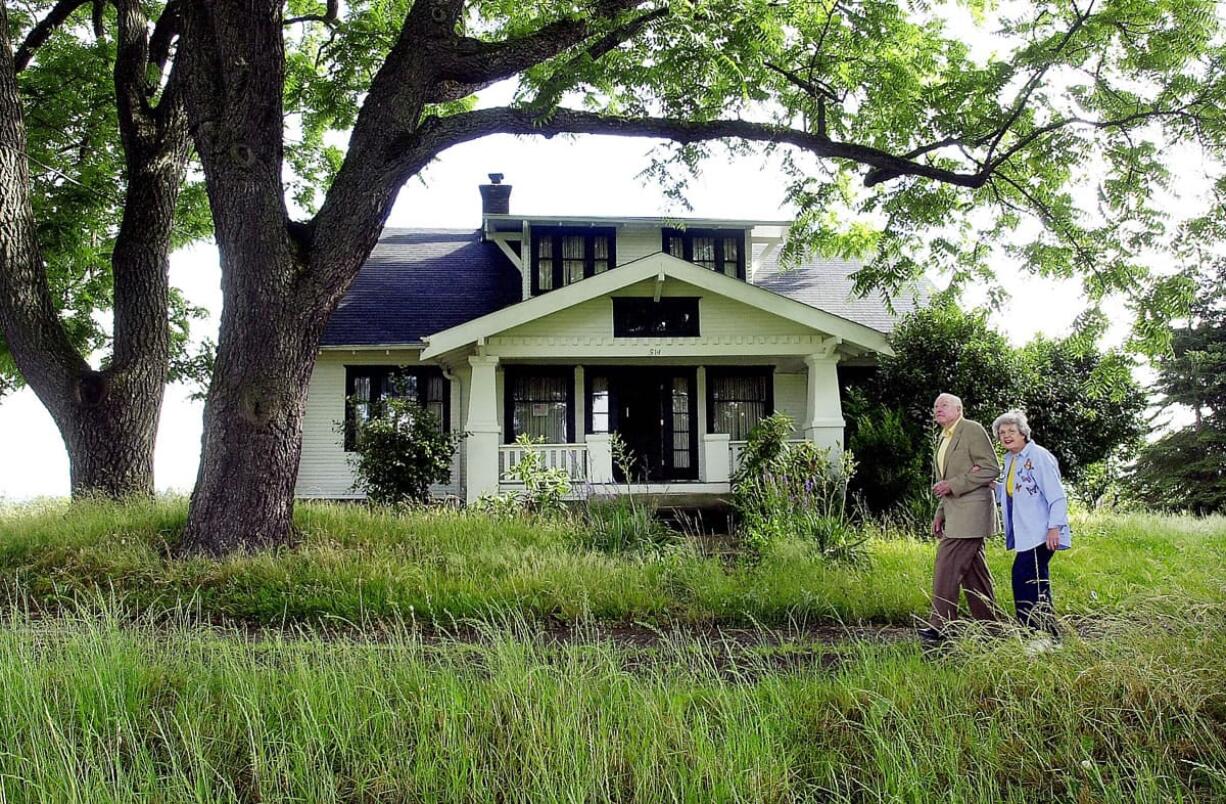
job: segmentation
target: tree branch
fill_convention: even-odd
[[[867,186],[904,175],[924,177],[956,186],[978,188],[986,182],[988,176],[980,172],[967,174],[909,160],[873,147],[838,141],[788,127],[737,120],[694,121],[669,118],[623,118],[562,108],[544,117],[520,108],[484,109],[448,117],[426,119],[417,132],[406,136],[398,145],[407,153],[424,149],[436,153],[456,144],[496,133],[550,136],[577,133],[659,138],[683,144],[721,139],[740,139],[757,142],[791,145],[823,158],[844,159],[874,168],[866,177]]]
[[[508,78],[545,61],[590,37],[593,32],[592,20],[608,19],[643,4],[644,0],[605,0],[594,4],[590,16],[557,20],[525,36],[493,43],[469,38],[458,39],[450,53],[443,53],[443,60],[438,66],[437,79],[447,85],[456,85],[469,88],[461,97],[498,81]],[[648,20],[641,18],[607,35],[601,56],[638,31]],[[453,89],[446,94],[454,96],[460,90]],[[600,47],[600,41],[592,47]]]
[[[837,94],[823,82],[805,79],[793,71],[790,71],[771,62],[763,62],[764,66],[782,76],[791,83],[815,98],[823,98],[838,103],[840,100]]]
[[[55,29],[61,25],[79,8],[92,2],[92,0],[61,0],[52,9],[44,19],[40,21],[31,29],[23,43],[18,49],[13,59],[15,71],[20,72],[27,67],[34,54],[41,45],[45,43]]]
[[[327,0],[325,13],[321,15],[305,15],[289,18],[283,21],[283,26],[287,26],[295,24],[311,22],[319,22],[329,26],[335,26],[339,20],[339,0]]]

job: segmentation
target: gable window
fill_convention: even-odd
[[[505,398],[506,441],[511,444],[521,435],[526,435],[538,441],[554,444],[571,442],[574,431],[574,384],[573,369],[533,368],[518,368],[507,370]]]
[[[607,271],[615,266],[615,229],[608,227],[534,227],[532,233],[531,282],[534,296]]]
[[[438,367],[363,366],[346,366],[346,397],[344,439],[344,449],[351,452],[355,446],[356,434],[361,425],[377,414],[379,403],[386,398],[407,399],[434,414],[444,431],[449,430],[449,384]]]
[[[700,335],[699,324],[699,299],[695,297],[665,297],[658,300],[644,297],[613,298],[614,337],[696,337]]]
[[[668,254],[734,278],[746,279],[745,267],[744,230],[734,229],[704,229],[694,228],[680,229],[664,228],[662,232],[662,250]]]
[[[724,368],[708,367],[707,373],[709,433],[727,433],[733,441],[746,440],[752,428],[773,412],[773,379],[771,367],[738,368]]]

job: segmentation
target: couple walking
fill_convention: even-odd
[[[943,431],[934,455],[934,493],[939,501],[931,528],[939,540],[934,575],[933,612],[928,627],[919,632],[923,641],[937,643],[945,637],[947,625],[956,618],[960,591],[965,590],[971,614],[976,620],[998,620],[992,578],[986,561],[985,538],[997,532],[997,503],[1002,509],[1007,548],[1016,552],[1011,575],[1017,617],[1024,625],[1054,633],[1048,563],[1056,551],[1070,547],[1066,499],[1055,457],[1033,441],[1025,414],[1015,410],[998,417],[991,428],[1005,450],[1004,478],[994,450],[984,426],[962,417],[962,401],[952,394],[941,394],[933,405],[933,418]]]

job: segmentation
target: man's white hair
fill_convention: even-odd
[[[952,402],[958,410],[963,410],[963,403],[960,397],[949,393],[940,393],[935,401],[935,402],[939,403],[941,400],[946,399]]]

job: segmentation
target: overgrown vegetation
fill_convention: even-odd
[[[849,523],[846,509],[848,484],[855,470],[855,460],[850,452],[833,453],[808,441],[788,442],[794,424],[787,415],[775,413],[762,421],[752,430],[741,454],[741,462],[733,480],[735,505],[740,515],[744,542],[758,555],[777,542],[793,539],[813,544],[819,555],[833,560],[850,561],[862,557],[864,540]]]
[[[671,623],[867,622],[909,624],[928,608],[934,545],[877,531],[865,545],[868,561],[850,567],[830,563],[811,540],[783,538],[751,562],[704,554],[689,540],[664,550],[609,552],[597,548],[577,517],[496,517],[446,509],[396,511],[341,504],[303,503],[295,519],[301,540],[294,548],[221,558],[173,558],[187,511],[183,499],[150,502],[49,504],[6,509],[0,516],[0,600],[24,599],[40,609],[55,610],[81,596],[104,593],[127,611],[154,611],[185,608],[207,618],[276,626],[288,623],[325,623],[350,628],[405,619],[446,624],[457,618],[491,619],[513,612],[526,618]],[[1226,519],[1103,514],[1075,517],[1076,547],[1052,561],[1057,610],[1063,615],[1101,615],[1124,612],[1150,596],[1169,596],[1173,606],[1220,600],[1226,585]],[[1012,555],[992,541],[987,556],[996,579],[1008,578]],[[998,590],[1002,605],[1011,606],[1006,582]]]
[[[967,312],[945,299],[903,318],[890,337],[894,355],[882,358],[879,370],[847,390],[844,409],[849,423],[847,446],[861,463],[851,486],[853,495],[874,513],[902,511],[917,522],[930,521],[934,503],[930,492],[932,441],[931,405],[940,392],[954,393],[963,399],[966,416],[987,426],[1004,411],[1019,407],[1028,413],[1035,440],[1053,452],[1069,485],[1101,481],[1106,470],[1124,454],[1130,454],[1144,434],[1145,395],[1131,374],[1132,360],[1120,352],[1101,352],[1093,345],[1097,329],[1062,340],[1038,338],[1017,349],[988,325],[986,311]]]
[[[527,435],[520,435],[515,441],[520,450],[520,459],[506,471],[504,480],[517,484],[517,488],[499,494],[483,496],[472,506],[475,512],[506,516],[521,514],[549,515],[563,513],[565,498],[573,491],[569,473],[564,468],[548,467],[540,450],[536,448],[537,442]]]
[[[355,450],[353,461],[356,477],[354,488],[364,492],[372,503],[390,505],[405,503],[422,505],[430,501],[430,485],[448,482],[456,449],[466,434],[459,431],[444,431],[436,415],[425,408],[406,399],[388,396],[372,407],[372,416],[357,426],[354,434]]]
[[[672,634],[650,649],[607,642],[550,644],[525,625],[481,628],[479,642],[430,641],[397,626],[375,644],[297,636],[255,640],[178,623],[121,624],[104,608],[52,623],[9,615],[0,629],[0,797],[7,801],[756,801],[1083,801],[1150,802],[1222,800],[1226,789],[1226,607],[1191,606],[1172,616],[1159,609],[1140,611],[1140,622],[1108,621],[1091,640],[1070,636],[1061,651],[1031,658],[1016,640],[965,644],[941,662],[924,661],[914,645],[751,647]]]

